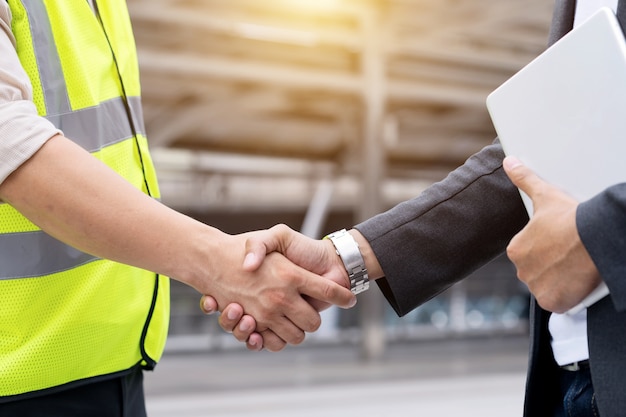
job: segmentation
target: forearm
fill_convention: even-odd
[[[418,197],[355,226],[368,241],[382,267],[385,277],[377,281],[381,289],[397,313],[402,315],[446,289],[503,252],[511,237],[523,227],[528,218],[517,189],[506,176],[502,168],[503,153],[500,145],[496,143],[485,148],[467,160],[465,164],[454,171],[444,180],[432,186]]]
[[[201,273],[210,274],[213,268],[210,257],[200,255],[217,252],[209,250],[213,246],[218,248],[227,235],[168,208],[135,188],[107,166],[66,138],[58,135],[50,140],[31,158],[6,179],[0,186],[0,198],[14,207],[35,224],[54,237],[87,253],[164,274],[187,283],[200,291],[207,284],[201,278]]]

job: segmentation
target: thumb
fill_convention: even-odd
[[[507,156],[503,161],[503,166],[506,173],[512,182],[521,190],[525,193],[535,202],[535,199],[539,197],[547,185],[548,184],[544,181],[518,159],[512,156]]]
[[[278,224],[268,229],[248,233],[246,239],[246,254],[243,261],[243,270],[250,272],[255,272],[260,266],[268,253],[279,252],[285,255],[288,247],[293,239],[298,233],[289,227],[283,224]]]
[[[243,269],[246,271],[252,272],[258,269],[263,262],[267,253],[275,251],[277,246],[271,239],[267,241],[258,238],[258,234],[255,237],[251,237],[246,240],[245,255],[243,265]]]
[[[249,233],[245,243],[245,256],[243,264],[243,269],[249,272],[253,272],[260,267],[267,254],[276,251],[280,251],[281,246],[282,236],[286,227],[280,227],[283,225],[278,225],[268,229]]]

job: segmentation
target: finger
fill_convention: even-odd
[[[329,298],[326,294],[335,290],[340,289],[347,292],[349,297],[354,297],[350,291],[331,281],[292,264],[288,263],[283,265],[288,268],[275,271],[279,276],[292,277],[291,281],[283,281],[283,285],[287,284],[286,291],[277,291],[268,299],[269,303],[266,307],[266,314],[256,315],[257,325],[264,329],[269,328],[285,341],[290,344],[299,344],[304,338],[304,332],[315,332],[321,324],[321,318],[317,310],[308,302],[311,295],[316,295],[324,301]],[[274,260],[289,262],[282,255],[272,255]],[[341,297],[333,297],[336,299]]]
[[[266,254],[273,252],[279,249],[280,243],[276,234],[271,232],[271,229],[252,233],[250,235],[246,240],[245,245],[245,254],[243,269],[250,272],[254,271],[259,268],[265,258]]]
[[[257,329],[270,329],[284,342],[295,345],[299,344],[305,339],[305,331],[316,331],[321,323],[321,319],[319,313],[301,297],[295,286],[285,293],[279,292],[268,298],[269,305],[254,314],[249,315],[244,319],[244,311],[241,305],[233,303],[224,308],[223,313],[219,318],[220,326],[226,331],[234,332],[235,337],[241,341],[246,340],[248,333]],[[300,274],[315,275],[298,267]],[[281,255],[276,255],[279,259],[283,259]],[[258,296],[263,300],[263,296]]]
[[[547,183],[538,176],[529,168],[516,158],[508,155],[503,161],[503,166],[507,175],[515,185],[529,196],[533,201],[543,193]]]
[[[240,304],[232,303],[225,307],[218,319],[219,324],[222,329],[228,333],[232,333],[244,315],[243,308]],[[239,341],[246,340],[244,339]]]
[[[258,269],[261,265],[267,253],[272,251],[265,246],[264,242],[255,240],[248,239],[246,242],[246,254],[244,258],[243,266],[243,270],[246,271],[252,272]]]
[[[263,336],[259,333],[254,332],[256,333],[252,333],[246,343],[247,349],[253,351],[260,351],[264,348],[264,343]]]
[[[322,303],[333,304],[343,308],[351,308],[355,306],[358,298],[348,289],[330,280],[311,273],[308,273],[305,278],[304,285],[299,289],[301,293],[306,295]]]
[[[328,303],[327,303],[317,300],[305,295],[304,298],[316,311],[321,312],[331,307],[332,305]]]
[[[520,243],[523,239],[519,235],[523,232],[520,232],[514,236],[509,243],[506,248],[506,253],[508,258],[514,265],[516,269],[518,277],[521,279],[520,274],[520,260],[522,259],[520,255],[521,251]]]
[[[248,315],[244,315],[235,327],[232,332],[235,338],[240,341],[248,341],[251,335],[255,332],[256,328],[256,320],[252,316]]]
[[[273,332],[270,330],[265,330],[260,333],[263,339],[263,344],[266,350],[273,352],[277,352],[285,348],[286,342],[279,337]]]
[[[214,313],[218,311],[218,305],[216,300],[212,297],[208,295],[203,295],[200,300],[200,307],[204,314],[208,314],[209,315]]]
[[[299,311],[289,317],[293,317],[299,323],[296,324],[286,317],[276,317],[272,319],[271,326],[266,326],[277,336],[285,342],[292,345],[298,345],[304,341],[305,337],[305,331],[316,331],[321,323],[321,319],[315,310],[303,300],[304,306],[297,307]],[[270,350],[269,344],[264,335],[264,345]],[[265,327],[262,323],[261,327]],[[305,311],[307,309],[310,311]]]
[[[256,232],[251,232],[245,243],[245,254],[243,268],[246,271],[252,272],[258,269],[268,253],[276,251],[283,252],[290,234],[293,230],[284,224],[279,224],[269,229]]]

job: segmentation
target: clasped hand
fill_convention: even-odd
[[[517,269],[518,278],[525,283],[542,308],[557,313],[563,313],[578,304],[595,288],[600,284],[601,279],[597,269],[581,240],[576,225],[576,213],[578,202],[556,187],[544,181],[514,157],[506,157],[503,163],[505,171],[514,184],[528,195],[533,203],[533,216],[525,227],[510,242],[506,253]]]
[[[314,240],[298,233],[284,225],[278,225],[269,229],[245,234],[245,256],[242,269],[251,276],[243,288],[247,293],[242,297],[228,299],[228,306],[215,295],[223,291],[228,292],[225,288],[209,295],[204,295],[201,300],[201,308],[207,315],[221,310],[219,321],[222,328],[233,333],[237,340],[246,342],[249,350],[265,349],[272,351],[282,350],[287,344],[299,344],[304,340],[305,332],[316,331],[322,321],[318,313],[333,304],[346,308],[352,307],[356,302],[356,297],[350,292],[348,276],[330,241]],[[276,283],[276,287],[263,288],[258,286],[257,276],[270,276]],[[289,281],[295,276],[300,278],[296,281]]]

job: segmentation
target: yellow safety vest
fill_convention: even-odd
[[[43,232],[9,205],[0,203],[0,402],[29,395],[33,392],[84,383],[90,379],[122,373],[139,364],[150,370],[161,357],[166,338],[169,316],[169,279],[154,273],[85,254],[58,241]],[[34,101],[40,115],[51,121],[70,138],[99,158],[138,188],[155,198],[160,198],[156,178],[148,150],[140,103],[140,88],[136,51],[125,0],[96,0],[97,15],[86,0],[9,0],[18,55],[32,83]]]

